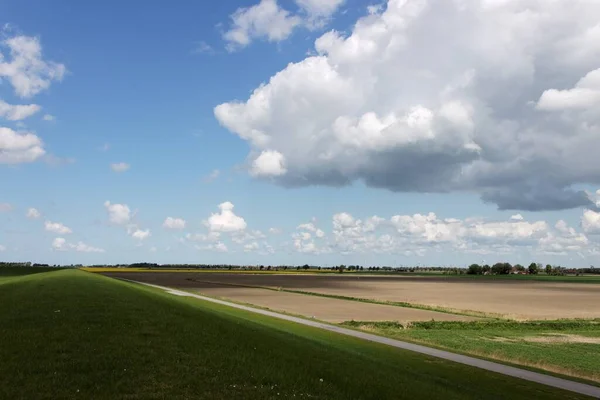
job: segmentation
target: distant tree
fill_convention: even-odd
[[[467,270],[467,274],[472,275],[479,275],[483,274],[483,267],[478,264],[471,264],[468,268]]]
[[[525,267],[519,264],[517,264],[514,266],[514,270],[518,272],[525,272]]]
[[[539,270],[538,264],[534,263],[531,263],[528,268],[528,273],[534,275],[538,274]]]
[[[552,271],[552,266],[549,264],[547,264],[545,268],[545,272],[547,275],[551,275]]]
[[[554,266],[551,271],[551,275],[560,276],[565,275],[565,268],[558,266]]]
[[[495,263],[491,268],[491,273],[497,275],[501,275],[510,274],[512,267],[510,263]]]
[[[345,265],[340,265],[338,269],[339,273],[342,273],[346,267]]]
[[[489,274],[491,271],[491,267],[488,265],[486,264],[482,266],[482,273],[485,274]]]

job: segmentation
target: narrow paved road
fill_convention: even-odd
[[[293,322],[310,326],[370,341],[384,344],[434,357],[459,363],[509,376],[526,380],[597,398],[600,398],[600,387],[585,384],[530,371],[463,355],[375,335],[324,323],[300,318],[216,299],[170,288],[146,283],[122,279],[128,281],[164,290],[173,295],[191,297],[247,311]]]

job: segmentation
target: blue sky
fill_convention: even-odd
[[[597,208],[600,166],[593,149],[600,145],[600,116],[591,107],[600,99],[600,54],[594,45],[596,5],[584,2],[572,11],[565,0],[545,10],[542,1],[529,0],[529,15],[515,2],[466,1],[437,5],[427,1],[389,2],[376,6],[360,0],[235,1],[206,4],[199,2],[57,2],[23,0],[18,2],[0,1],[1,33],[0,55],[0,259],[57,263],[123,263],[144,261],[166,263],[332,264],[459,265],[482,261],[541,262],[585,267],[600,260],[600,216]]]

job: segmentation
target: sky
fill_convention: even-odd
[[[241,0],[223,2],[165,1],[50,2],[42,0],[0,1],[0,260],[57,264],[190,263],[333,265],[337,264],[451,266],[502,261],[527,264],[533,261],[580,268],[600,263],[600,8],[599,0],[393,0],[378,2],[351,0]]]

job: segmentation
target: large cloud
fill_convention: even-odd
[[[583,0],[519,0],[491,1],[461,0],[437,2],[422,0],[391,0],[379,12],[372,7],[369,14],[357,21],[349,36],[332,30],[315,41],[316,54],[286,67],[257,88],[246,102],[233,101],[216,106],[215,115],[221,124],[251,144],[248,167],[253,175],[270,179],[285,186],[310,185],[346,185],[358,179],[373,187],[415,192],[473,191],[502,209],[543,210],[595,206],[586,193],[573,188],[578,184],[600,184],[600,113],[589,108],[598,92],[597,68],[600,63],[600,3]]]

